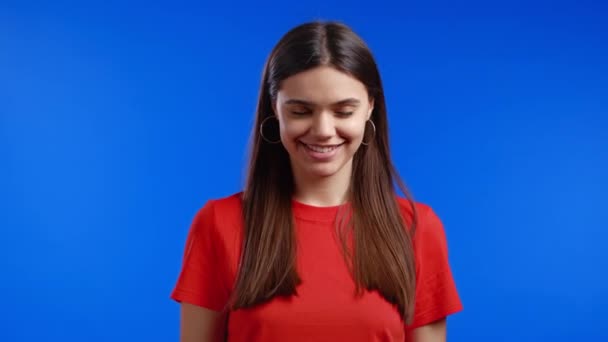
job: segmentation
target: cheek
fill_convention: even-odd
[[[338,134],[342,136],[351,140],[357,141],[362,139],[365,131],[365,126],[358,122],[351,122],[349,123],[345,123],[338,127]]]
[[[281,138],[288,141],[299,137],[303,135],[307,130],[306,124],[297,122],[288,122],[290,123],[281,122],[280,129]]]

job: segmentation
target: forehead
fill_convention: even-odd
[[[367,91],[363,83],[351,76],[328,66],[322,66],[305,71],[292,76],[282,81],[278,94],[277,99],[280,103],[293,99],[303,100],[321,105],[325,105],[333,103],[349,98],[354,98],[362,101],[367,98]]]

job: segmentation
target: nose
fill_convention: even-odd
[[[329,138],[335,135],[335,126],[334,119],[332,115],[324,112],[320,112],[313,116],[312,121],[311,133],[316,137],[320,139],[325,138]]]

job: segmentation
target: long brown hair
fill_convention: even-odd
[[[243,212],[244,236],[238,273],[230,304],[231,309],[246,308],[262,303],[276,296],[289,296],[295,294],[300,280],[296,267],[296,245],[291,204],[294,184],[288,153],[281,144],[270,144],[260,137],[259,129],[264,119],[273,115],[273,105],[283,80],[300,72],[322,65],[331,66],[356,78],[366,86],[369,95],[375,102],[371,117],[376,129],[368,145],[362,145],[354,155],[349,197],[351,211],[349,219],[337,222],[345,258],[355,281],[358,295],[362,293],[362,289],[377,290],[387,301],[396,305],[404,321],[410,322],[414,306],[415,282],[415,263],[411,237],[416,221],[416,211],[412,200],[390,159],[387,119],[384,95],[378,68],[369,49],[359,36],[344,24],[335,22],[309,22],[293,28],[282,37],[269,56],[264,68],[252,137],[248,174],[243,195]],[[413,213],[410,228],[402,215],[396,196],[395,182],[407,197]],[[350,248],[346,236],[353,238]]]

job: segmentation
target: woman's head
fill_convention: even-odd
[[[254,138],[254,151],[263,154],[282,154],[282,159],[289,159],[292,172],[304,177],[320,177],[336,175],[350,178],[353,158],[361,159],[369,148],[378,154],[377,147],[386,147],[386,115],[381,80],[372,54],[361,38],[345,25],[332,22],[328,23],[314,22],[297,26],[284,35],[270,55],[265,68],[258,107],[256,124],[262,134]],[[284,150],[273,145],[279,141]]]
[[[300,177],[323,177],[337,175],[349,178],[352,167],[352,159],[363,142],[367,120],[370,119],[373,108],[373,101],[369,98],[365,86],[355,78],[330,66],[320,66],[296,74],[284,80],[273,103],[274,111],[279,123],[281,142],[289,154],[293,172]]]
[[[407,229],[398,204],[393,181],[397,183],[404,193],[408,194],[392,164],[389,151],[387,120],[383,90],[376,64],[367,46],[353,31],[343,24],[314,22],[298,26],[286,33],[272,51],[264,68],[257,110],[246,186],[243,195],[244,237],[238,274],[230,306],[234,309],[254,306],[275,297],[295,294],[300,280],[296,267],[296,252],[297,244],[291,205],[295,189],[294,177],[343,177],[350,184],[348,194],[351,211],[346,219],[336,222],[344,254],[358,289],[376,290],[397,307],[406,320],[412,317],[415,277],[414,257],[411,242],[412,227]],[[408,197],[413,214],[413,226],[416,221],[416,211],[410,196]]]

